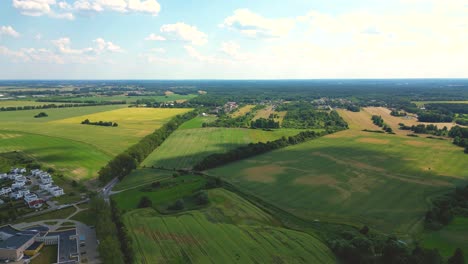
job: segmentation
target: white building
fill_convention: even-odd
[[[10,194],[10,198],[12,199],[16,199],[17,200],[22,198],[23,197],[22,194],[21,194],[18,192],[13,192]]]
[[[2,187],[4,188],[0,189],[0,195],[6,195],[12,192],[12,189],[9,187]]]
[[[52,183],[53,181],[50,175],[46,174],[41,174],[40,177],[41,183],[44,184]]]
[[[25,186],[25,182],[16,182],[14,183],[10,186],[14,189],[21,188]]]
[[[52,185],[53,184],[49,183],[47,184],[40,184],[39,186],[41,190],[43,190],[48,191],[49,189]]]
[[[57,186],[54,186],[56,187],[50,189],[49,191],[54,197],[58,197],[59,196],[64,195],[64,193],[63,189]]]
[[[17,191],[19,192],[17,193],[20,193],[23,197],[28,194],[30,194],[30,191],[27,189],[21,189]]]
[[[29,204],[31,202],[39,199],[37,195],[36,194],[28,193],[30,194],[26,194],[24,197],[25,202]]]
[[[2,174],[0,174],[0,180],[2,180],[8,178],[8,175],[4,173]]]

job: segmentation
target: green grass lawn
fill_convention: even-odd
[[[368,133],[357,130],[348,130],[339,133],[275,151],[211,170],[209,174],[219,176],[263,199],[303,218],[354,224],[358,226],[366,224],[383,231],[404,234],[410,233],[422,218],[428,207],[427,197],[452,190],[456,184],[462,184],[468,177],[468,171],[466,167],[466,154],[448,141],[443,141],[386,134]]]
[[[143,196],[148,197],[152,202],[154,207],[162,211],[166,211],[167,207],[177,200],[191,195],[206,185],[206,179],[200,176],[184,175],[176,178],[164,181],[164,184],[169,184],[169,186],[163,186],[160,188],[152,188],[148,185],[141,187],[125,191],[112,196],[113,199],[121,210],[132,210],[138,208],[138,204]]]
[[[90,210],[85,210],[83,211],[82,211],[73,216],[71,219],[72,220],[78,221],[90,226],[94,225],[96,221],[95,220],[96,215],[92,214]]]
[[[124,215],[124,221],[132,236],[136,259],[136,263],[226,263],[335,263],[333,255],[325,245],[309,234],[282,228],[275,225],[275,221],[269,215],[235,194],[219,189],[209,191],[210,207],[200,210],[186,212],[171,216],[161,216],[151,209],[135,210]]]
[[[222,153],[234,148],[246,145],[251,143],[271,141],[283,137],[298,134],[301,130],[287,129],[280,129],[272,131],[267,131],[251,129],[233,128],[202,128],[186,129],[195,126],[200,119],[195,119],[188,122],[175,132],[159,147],[143,162],[143,165],[148,167],[179,168],[190,168],[207,156],[216,153]]]
[[[31,217],[25,219],[21,219],[14,222],[18,223],[25,222],[29,223],[33,222],[42,221],[50,219],[62,219],[66,218],[76,211],[77,210],[73,207],[67,207],[67,208],[54,211],[42,214],[37,216]]]
[[[436,231],[426,231],[423,235],[421,239],[421,245],[426,248],[437,248],[441,254],[443,256],[447,258],[453,255],[456,248],[460,248],[463,250],[466,262],[468,262],[468,241],[467,237],[468,231],[468,218],[464,217],[456,217],[449,225],[444,227],[440,230]]]
[[[136,187],[137,186],[148,184],[166,179],[171,178],[174,172],[163,170],[152,169],[146,168],[142,168],[140,169],[134,170],[131,174],[126,177],[113,188],[113,191],[118,191]]]
[[[45,246],[40,252],[39,256],[38,256],[31,261],[31,264],[45,264],[56,263],[57,261],[57,256],[58,250],[57,246]]]

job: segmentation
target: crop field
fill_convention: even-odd
[[[256,130],[252,129],[230,128],[200,128],[196,129],[180,129],[175,132],[158,148],[143,162],[143,165],[148,167],[181,168],[190,168],[208,155],[216,153],[222,153],[234,148],[251,143],[271,141],[283,137],[298,134],[301,130],[287,129],[282,129],[271,131]]]
[[[183,124],[178,128],[179,130],[186,129],[198,128],[202,128],[203,123],[209,123],[214,121],[215,119],[216,121],[216,116],[199,116],[188,121]]]
[[[5,107],[9,107],[28,106],[39,106],[47,104],[51,104],[49,103],[41,102],[22,100],[0,100],[0,108]]]
[[[256,105],[246,105],[240,108],[236,111],[231,114],[231,117],[235,118],[238,117],[243,116],[252,110],[255,106]]]
[[[366,224],[381,230],[406,234],[414,230],[428,208],[427,197],[448,191],[468,178],[468,171],[466,167],[466,154],[447,140],[436,140],[424,138],[413,138],[405,136],[364,132],[362,129],[375,129],[367,112],[356,113],[343,111],[342,115],[350,125],[350,129],[301,144],[285,148],[252,158],[210,170],[209,174],[219,176],[288,211],[304,218],[360,225]]]
[[[128,108],[120,106],[99,106],[95,107],[83,107],[5,112],[0,112],[0,152],[15,150],[20,150],[35,157],[41,162],[62,171],[69,173],[78,179],[89,179],[96,175],[97,170],[115,155],[120,153],[143,137],[161,126],[175,115],[190,111],[190,109],[172,109]],[[92,121],[111,121],[119,123],[119,127],[107,127],[79,124],[88,117]],[[43,118],[34,118],[33,116],[42,111],[46,112],[50,116]]]
[[[334,257],[325,245],[311,235],[274,226],[274,221],[270,216],[236,195],[223,190],[210,190],[209,195],[211,202],[209,208],[197,211],[192,211],[172,216],[159,216],[155,211],[148,209],[132,211],[124,215],[124,221],[133,238],[136,258],[136,263],[269,263],[335,263]]]
[[[414,103],[419,107],[421,107],[427,104],[436,103],[461,103],[468,104],[468,101],[412,101],[412,103]]]
[[[465,252],[468,252],[468,242],[467,238],[468,230],[468,218],[456,217],[449,225],[444,227],[440,230],[431,232],[424,233],[422,239],[421,243],[424,247],[432,249],[433,248],[437,248],[443,257],[448,257],[452,256],[456,248],[459,247]],[[468,261],[468,255],[465,253],[465,261]]]
[[[406,135],[411,132],[400,130],[398,129],[399,125],[397,124],[402,123],[408,126],[423,124],[427,125],[430,124],[436,125],[437,127],[442,128],[445,126],[449,129],[457,124],[449,122],[443,123],[438,123],[418,122],[416,116],[396,117],[390,115],[390,110],[386,108],[380,107],[366,107],[368,108],[363,108],[363,112],[368,114],[370,119],[372,115],[377,115],[382,116],[384,122],[391,126],[394,132],[400,134]]]
[[[133,103],[139,100],[153,100],[156,102],[165,102],[176,101],[180,102],[188,100],[197,96],[197,95],[193,94],[189,95],[182,95],[172,93],[174,94],[168,94],[164,96],[128,96],[124,95],[110,96],[101,96],[79,97],[51,97],[46,99],[64,100],[81,101],[81,102],[90,101],[98,101],[102,102],[107,101],[125,101],[128,103]]]

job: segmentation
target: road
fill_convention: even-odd
[[[110,201],[109,198],[112,193],[112,190],[115,185],[119,182],[119,179],[116,177],[113,179],[103,187],[103,189],[99,192],[100,194],[107,203],[111,202]]]

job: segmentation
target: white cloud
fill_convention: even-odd
[[[155,0],[142,0],[144,1],[136,0],[129,0],[128,5],[128,9],[132,11],[139,12],[149,13],[155,16],[156,15],[160,12],[161,8],[159,3]]]
[[[158,35],[151,33],[153,34],[150,34],[147,38],[146,36],[145,40],[154,41],[165,41],[166,39],[165,37]]]
[[[286,18],[274,19],[266,18],[247,9],[238,9],[234,11],[234,15],[227,17],[221,25],[221,27],[225,27],[231,29],[240,31],[244,35],[251,37],[265,37],[269,38],[274,37],[281,37],[285,36],[294,28],[295,24],[295,20]]]
[[[197,29],[197,27],[186,24],[182,22],[180,22],[173,24],[168,24],[161,26],[160,31],[165,34],[169,36],[169,38],[176,40],[180,40],[193,43],[191,45],[203,45],[207,43],[207,35]]]
[[[21,14],[29,16],[49,16],[55,18],[74,19],[73,14],[69,13],[58,13],[54,11],[52,7],[57,4],[56,0],[13,0],[13,6],[19,10]]]
[[[120,46],[116,45],[113,43],[105,40],[101,38],[99,38],[92,41],[98,46],[94,50],[98,52],[98,53],[105,52],[114,52],[112,53],[119,52],[123,52],[123,50]]]
[[[18,37],[21,35],[10,26],[1,26],[0,29],[0,36],[3,35],[5,35],[17,38]]]
[[[223,42],[220,49],[222,52],[235,60],[244,61],[252,58],[253,57],[251,54],[243,53],[240,50],[240,45],[232,41],[228,41],[230,42]]]

